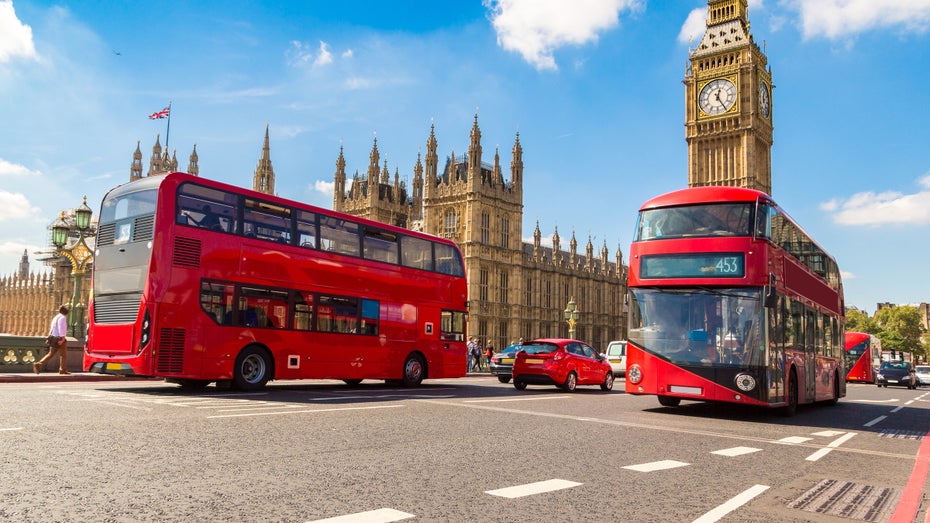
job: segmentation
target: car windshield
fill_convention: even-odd
[[[508,346],[501,351],[502,354],[513,354],[520,350],[521,346],[520,344],[513,344]]]
[[[921,365],[916,367],[916,372],[923,373],[930,373],[930,366],[927,366]]]
[[[522,344],[522,351],[528,354],[548,354],[554,352],[558,349],[557,345],[549,343],[532,343],[528,344]]]
[[[881,370],[895,369],[900,370],[908,370],[910,367],[907,362],[883,362],[881,366]]]

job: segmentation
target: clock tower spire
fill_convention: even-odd
[[[772,107],[771,100],[773,85],[765,54],[754,41],[750,31],[747,0],[709,0],[706,31],[697,47],[690,50],[689,62],[684,81],[686,92],[686,140],[688,144],[688,187],[720,185],[752,188],[771,194],[771,149],[773,141]]]

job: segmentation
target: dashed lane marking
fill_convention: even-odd
[[[11,427],[7,428],[0,428],[0,431],[12,431],[23,430],[23,427]]]
[[[712,523],[718,521],[731,512],[744,505],[771,487],[763,485],[755,485],[746,490],[693,521],[693,523]]]
[[[315,520],[307,523],[386,523],[408,519],[416,517],[415,515],[388,508],[381,509],[358,513],[323,519]]]
[[[553,479],[522,485],[509,487],[493,490],[485,491],[486,494],[512,499],[543,493],[566,489],[582,485],[582,483],[559,479]]]
[[[691,464],[673,460],[663,460],[654,462],[627,466],[622,467],[622,468],[639,472],[651,472],[681,467],[690,465]]]
[[[863,425],[865,427],[871,427],[882,421],[888,417],[886,415],[882,415],[868,422]]]
[[[841,435],[845,433],[844,431],[833,431],[827,430],[829,431],[823,431],[812,433],[812,435],[816,436],[829,437]]]
[[[847,433],[828,444],[826,448],[820,449],[806,458],[807,461],[816,461],[830,453],[834,449],[838,447],[856,435],[856,433]]]
[[[747,454],[761,451],[762,449],[750,447],[738,446],[740,447],[736,447],[710,452],[712,454],[730,457],[734,457]]]
[[[470,400],[464,400],[463,403],[492,403],[507,402],[530,401],[544,400],[565,399],[571,399],[571,396],[565,395],[561,395],[557,396],[537,396],[531,397],[509,398],[490,399]]]
[[[801,437],[797,436],[788,437],[782,438],[776,441],[776,443],[795,444],[804,443],[811,440],[813,438]]]

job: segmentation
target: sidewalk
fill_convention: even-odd
[[[5,383],[27,383],[80,382],[108,382],[144,380],[150,380],[151,378],[132,377],[82,372],[74,372],[69,375],[61,375],[56,371],[52,372],[50,371],[39,374],[31,373],[0,373],[0,384]]]

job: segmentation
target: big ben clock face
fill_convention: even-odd
[[[706,84],[701,91],[699,97],[699,105],[702,111],[708,115],[717,115],[722,114],[732,108],[736,100],[737,91],[736,87],[730,80],[721,78],[722,79],[716,79]]]
[[[770,100],[770,95],[768,87],[765,83],[760,83],[759,92],[759,109],[761,114],[764,118],[768,118],[770,114],[770,109],[771,105]]]

